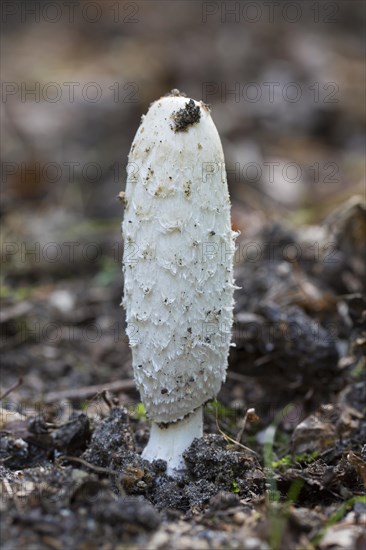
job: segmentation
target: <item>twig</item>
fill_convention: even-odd
[[[46,393],[42,400],[46,403],[50,403],[64,399],[85,399],[96,394],[101,393],[104,391],[116,392],[124,390],[130,390],[136,388],[135,382],[132,380],[120,380],[122,381],[117,381],[107,384],[93,385],[80,388],[73,388],[65,390]]]
[[[249,408],[251,409],[247,409],[247,410],[242,421],[241,426],[236,438],[236,442],[240,445],[248,418],[254,418],[257,420],[259,420],[258,416],[257,416],[254,408]]]
[[[111,398],[108,391],[104,389],[101,393],[101,397],[108,407],[110,411],[111,410],[112,410],[114,405],[113,404]]]
[[[255,451],[244,445],[235,440],[226,434],[220,427],[218,422],[218,418],[217,411],[216,412],[216,419],[215,417],[216,422],[216,426],[220,434],[228,441],[235,445],[235,446],[245,450],[251,453],[257,457],[258,457],[258,455]]]
[[[64,460],[77,462],[94,471],[98,473],[106,473],[112,475],[118,475],[121,473],[120,472],[106,468],[102,467],[96,466],[88,462],[81,458],[65,455],[63,455],[57,458],[57,462]]]
[[[16,389],[23,384],[23,379],[20,377],[17,382],[1,395],[0,396],[0,400],[2,400],[6,397],[12,392]]]
[[[57,458],[57,462],[60,462],[61,460],[65,460],[77,462],[94,471],[98,473],[105,473],[116,476],[115,477],[114,481],[121,495],[123,496],[126,494],[124,489],[122,486],[120,478],[120,472],[108,468],[100,467],[96,466],[80,458],[66,455],[63,455]]]

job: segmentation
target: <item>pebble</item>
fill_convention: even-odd
[[[233,516],[233,520],[237,525],[241,525],[245,523],[247,517],[245,513],[240,511],[241,512],[236,512]]]

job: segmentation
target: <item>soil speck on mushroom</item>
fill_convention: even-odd
[[[176,132],[182,131],[186,131],[189,126],[199,122],[201,115],[199,106],[196,106],[194,101],[191,99],[186,103],[185,107],[172,114],[172,117],[175,125],[174,130]]]

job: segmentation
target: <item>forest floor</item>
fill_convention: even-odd
[[[2,550],[25,549],[188,549],[360,549],[365,547],[366,488],[365,345],[364,242],[361,238],[366,227],[365,208],[359,201],[351,201],[335,212],[322,226],[299,230],[276,222],[259,225],[255,238],[263,253],[260,259],[239,258],[236,267],[237,292],[233,338],[236,345],[231,354],[227,380],[216,400],[205,406],[205,437],[194,442],[185,455],[187,471],[179,480],[167,477],[164,463],[148,463],[139,456],[148,438],[149,425],[133,381],[130,354],[124,330],[123,310],[119,307],[122,285],[118,252],[91,263],[81,254],[57,263],[57,274],[51,261],[17,262],[13,254],[5,268],[19,290],[3,285],[1,318],[3,366],[0,447]],[[93,240],[103,250],[111,250],[110,227],[96,226]],[[241,237],[237,249],[243,251],[248,242]],[[314,234],[320,246],[314,255]],[[292,257],[299,248],[303,253],[297,258]],[[16,220],[7,220],[16,227]]]

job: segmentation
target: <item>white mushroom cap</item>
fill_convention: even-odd
[[[124,305],[126,309],[127,330],[132,350],[134,376],[148,415],[156,423],[171,423],[180,420],[216,396],[225,378],[233,317],[233,274],[234,234],[231,229],[229,200],[223,152],[219,136],[206,105],[180,96],[166,96],[153,103],[143,119],[134,139],[129,157],[125,215],[123,223],[124,244]]]

